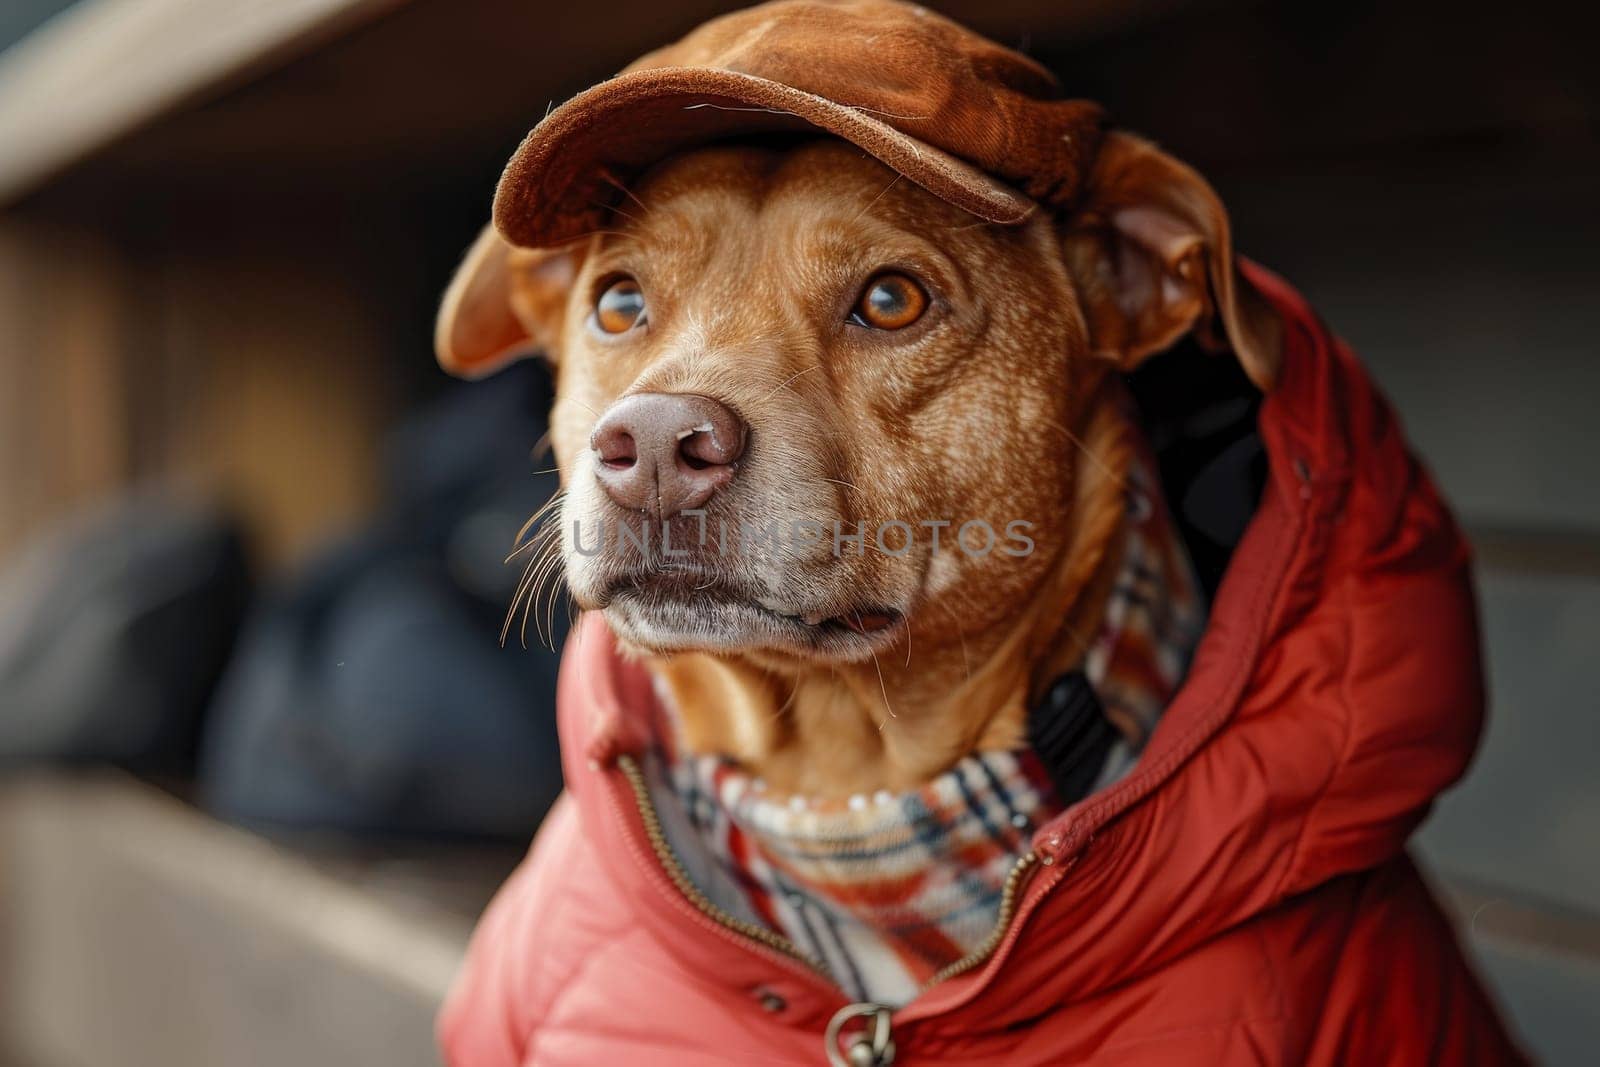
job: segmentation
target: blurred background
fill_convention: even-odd
[[[501,563],[516,530],[554,487],[539,445],[549,382],[532,363],[473,386],[448,382],[434,367],[429,337],[437,297],[487,212],[499,166],[545,109],[729,5],[712,1],[613,0],[605,6],[498,0],[4,0],[0,12],[0,1066],[432,1064],[431,1020],[476,916],[559,790],[550,691],[556,662],[534,632],[498,643],[518,569]],[[1298,4],[1209,0],[954,0],[933,5],[1024,51],[1210,176],[1233,211],[1239,249],[1289,277],[1375,369],[1476,542],[1494,701],[1491,729],[1469,779],[1445,798],[1421,833],[1419,852],[1526,1045],[1550,1064],[1593,1064],[1600,1010],[1600,499],[1600,366],[1590,320],[1600,282],[1600,92],[1594,20],[1558,5]]]

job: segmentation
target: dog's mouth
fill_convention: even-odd
[[[867,602],[798,609],[736,588],[724,580],[688,568],[624,575],[611,582],[600,605],[621,636],[653,651],[778,651],[814,658],[861,660],[893,642],[905,625],[905,612],[893,607]]]

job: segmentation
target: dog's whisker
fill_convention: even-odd
[[[554,618],[557,601],[564,589],[565,571],[558,558],[558,563],[550,572],[544,619],[545,623],[545,644],[551,651],[555,650]]]
[[[543,640],[543,632],[539,629],[541,616],[534,612],[539,598],[539,591],[548,577],[554,562],[551,555],[547,554],[541,559],[540,568],[533,586],[533,590],[525,600],[521,628],[521,640],[523,647],[527,648],[526,637],[526,628],[530,614],[533,616],[538,636]]]
[[[887,717],[879,722],[878,729],[881,733],[886,725],[888,719],[897,719],[897,716],[888,698],[886,685],[879,660],[875,652],[869,647],[868,651],[872,659],[878,679]],[[859,612],[855,612],[858,627],[861,623]]]
[[[790,376],[771,390],[763,399],[763,403],[769,400],[779,391],[787,387],[798,378],[811,371],[821,369],[821,364],[812,364]]]
[[[780,718],[791,708],[798,697],[799,691],[798,685],[790,687],[788,695],[784,701],[774,712],[773,717],[776,719]]]
[[[533,592],[528,599],[530,608],[545,597],[544,587],[547,582],[551,583],[549,588],[550,604],[545,613],[535,615],[536,627],[553,611],[553,596],[560,587],[562,578],[561,571],[563,560],[559,548],[554,542],[549,542],[542,554]],[[540,626],[538,634],[542,642],[553,648],[553,619],[547,635],[547,630]]]
[[[647,217],[651,210],[635,193],[619,180],[607,168],[603,168],[598,171],[598,175],[601,179],[621,192],[641,208]]]
[[[536,461],[551,450],[552,446],[551,431],[547,429],[539,438],[530,451],[531,460]],[[536,473],[554,473],[557,468],[553,468],[548,471],[541,471]]]
[[[505,564],[509,564],[518,556],[532,551],[535,547],[537,541],[531,540],[520,545],[502,561]]]
[[[577,404],[594,415],[597,419],[600,418],[600,413],[583,401],[574,396],[567,395],[558,399],[556,403],[568,402]]]
[[[500,646],[504,648],[508,637],[515,611],[515,602],[509,610],[503,623],[500,638]]]
[[[1094,453],[1081,438],[1069,428],[1053,421],[1050,425],[1062,432],[1074,446],[1078,448],[1104,475],[1108,477],[1124,492],[1131,492],[1133,488],[1126,478],[1117,472],[1099,456]]]
[[[563,244],[571,244],[587,240],[597,236],[606,236],[628,241],[643,243],[640,235],[632,232],[606,228],[596,228],[585,232]]]
[[[517,546],[505,562],[526,551],[530,556],[516,587],[504,621],[500,637],[502,647],[508,639],[512,624],[516,617],[519,606],[523,607],[522,640],[526,648],[525,631],[528,607],[535,595],[552,551],[559,555],[559,525],[551,524],[540,527],[525,543],[521,543],[528,530],[555,507],[563,495],[557,492],[524,525],[517,537]]]
[[[513,549],[503,562],[508,563],[532,545],[546,529],[559,529],[554,526],[541,527],[539,532],[532,537],[528,537],[529,531],[534,529],[554,508],[558,507],[565,494],[563,490],[558,490],[526,520],[513,539]],[[529,538],[525,543],[524,537]]]
[[[966,683],[971,683],[971,667],[964,627],[958,618],[955,626],[960,643]]]
[[[538,561],[538,553],[532,553],[520,577],[513,599],[512,607],[515,608],[517,599],[525,592],[524,586],[528,583]],[[530,542],[530,546],[536,542]]]
[[[889,184],[851,219],[853,221],[860,218],[865,215],[895,187],[901,179],[902,175],[896,174]]]
[[[594,206],[620,215],[628,219],[633,222],[643,225],[644,221],[643,219],[627,211],[617,204],[607,204],[590,198],[589,203]]]
[[[524,583],[526,588],[522,590],[523,599],[531,599],[538,586],[547,557],[545,551],[541,551],[529,560],[530,573],[525,576]]]
[[[538,599],[540,590],[550,566],[550,556],[548,550],[541,550],[537,558],[533,559],[533,571],[528,582],[528,591],[523,599],[523,609]]]
[[[532,573],[536,564],[537,560],[530,560],[525,568],[514,593],[505,618],[500,636],[500,641],[503,648],[509,634],[520,602],[525,594]]]
[[[528,645],[526,638],[526,628],[529,620],[529,616],[533,603],[533,598],[529,597],[525,602],[519,632],[519,642],[523,650],[528,650]]]
[[[523,539],[537,523],[544,510],[542,505],[523,525],[513,537],[512,551],[505,558],[503,562],[508,563],[527,547],[531,543],[531,539],[525,543]]]
[[[503,562],[509,564],[519,555],[532,552],[558,538],[558,532],[559,527],[552,523],[540,527],[527,541],[519,543]]]

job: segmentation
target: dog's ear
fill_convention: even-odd
[[[579,253],[570,249],[537,250],[513,248],[490,226],[486,226],[465,256],[444,295],[435,326],[435,351],[441,367],[457,376],[475,378],[491,373],[520,357],[541,350],[553,363],[557,356],[567,298],[576,275]]]
[[[1281,322],[1269,303],[1235,268],[1228,217],[1218,196],[1197,172],[1137,136],[1115,131],[1107,134],[1086,187],[1084,203],[1064,224],[1063,253],[1079,292],[1094,351],[1127,370],[1169,347],[1191,329],[1206,347],[1233,350],[1251,381],[1265,392],[1276,382],[1281,354]]]

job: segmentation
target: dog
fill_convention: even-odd
[[[1458,539],[1402,443],[1379,428],[1381,403],[1289,290],[1236,257],[1225,207],[1197,172],[1148,141],[1054,100],[1047,74],[923,9],[881,0],[788,0],[721,19],[552,114],[506,170],[495,211],[444,296],[435,344],[447,370],[474,377],[537,349],[557,382],[550,437],[564,486],[533,541],[527,595],[558,569],[584,619],[562,672],[569,794],[475,936],[473,957],[440,1026],[453,1063],[577,1062],[638,1052],[645,1017],[663,1062],[815,1062],[817,1037],[827,1062],[1058,1062],[1104,1054],[1118,1062],[1232,1062],[1258,1003],[1313,1003],[1330,981],[1360,988],[1373,979],[1335,951],[1279,987],[1248,961],[1285,959],[1289,926],[1200,946],[1294,891],[1318,890],[1321,913],[1344,906],[1329,877],[1369,869],[1384,901],[1364,914],[1437,918],[1389,831],[1309,854],[1340,857],[1307,871],[1291,843],[1349,762],[1337,743],[1273,763],[1247,732],[1197,751],[1225,725],[1213,708],[1262,708],[1299,682],[1252,675],[1276,618],[1276,660],[1306,654],[1281,626],[1282,605],[1314,596],[1337,508],[1379,509],[1301,423],[1382,447],[1384,507],[1417,528],[1437,566],[1415,594],[1438,634],[1410,644],[1416,662],[1469,664],[1439,701],[1421,700],[1419,734],[1451,737],[1369,824],[1414,826],[1409,813],[1459,771],[1475,737],[1475,638]],[[1259,418],[1272,474],[1197,652],[1205,614],[1128,376],[1171,349],[1239,376],[1268,399]],[[1080,876],[1140,902],[1080,911],[1064,940],[1101,930],[1095,980],[1062,978],[1091,953],[1004,974],[1023,922],[1083,855],[1098,826],[1130,845]],[[844,89],[795,59],[846,53],[866,41],[880,64],[944,76],[956,146],[907,141],[893,120],[942,137],[910,103],[863,104],[862,54],[834,66]],[[629,944],[672,1009],[623,993],[626,1021],[586,1022],[587,957]],[[1171,643],[1136,664],[1149,715],[1107,675],[1108,635],[1141,610]],[[1274,1015],[1280,1062],[1339,1062],[1339,1015]],[[1451,941],[1435,933],[1414,958],[1430,982],[1482,1000]],[[1043,123],[1056,132],[995,150],[991,113]],[[1139,948],[1110,936],[1103,923],[1160,902]],[[1471,1041],[1487,1063],[1515,1058],[1488,1012]],[[1121,1019],[1093,1015],[1114,978],[1138,988]],[[1260,779],[1280,783],[1221,801],[1210,788]],[[985,94],[985,114],[962,117],[958,102]],[[630,147],[596,148],[607,123]],[[1304,383],[1312,373],[1339,378],[1320,392]],[[1309,417],[1337,394],[1338,418]],[[697,139],[673,124],[712,123]]]
[[[916,786],[976,749],[1020,747],[1027,703],[1085,647],[1104,608],[1137,428],[1114,394],[1120,375],[1190,331],[1233,333],[1254,382],[1269,388],[1278,362],[1271,311],[1233,269],[1226,213],[1196,172],[1134,136],[1109,136],[1084,208],[1066,228],[1042,218],[1017,228],[984,225],[838,141],[812,141],[790,149],[708,148],[668,160],[630,191],[611,232],[560,253],[511,248],[490,228],[472,251],[440,319],[448,359],[482,369],[495,357],[465,346],[499,328],[473,315],[516,313],[507,337],[524,330],[552,360],[558,383],[550,434],[566,490],[560,506],[565,581],[578,608],[600,612],[673,692],[690,748],[732,756],[781,792],[833,797]],[[1027,523],[1035,546],[1026,556],[934,551],[931,538],[912,539],[910,552],[833,552],[831,538],[779,562],[745,558],[699,530],[813,521],[827,530],[876,526],[899,515],[948,524],[947,542],[968,522]],[[573,530],[617,529],[640,514],[666,526],[678,558],[637,559],[639,539],[606,538],[605,552],[579,553]],[[613,430],[631,435],[641,460],[619,473],[598,441]],[[685,475],[675,454],[648,468],[647,452],[703,448],[707,457]],[[601,322],[622,291],[632,317],[615,332]],[[878,299],[900,306],[902,319],[872,317]]]

